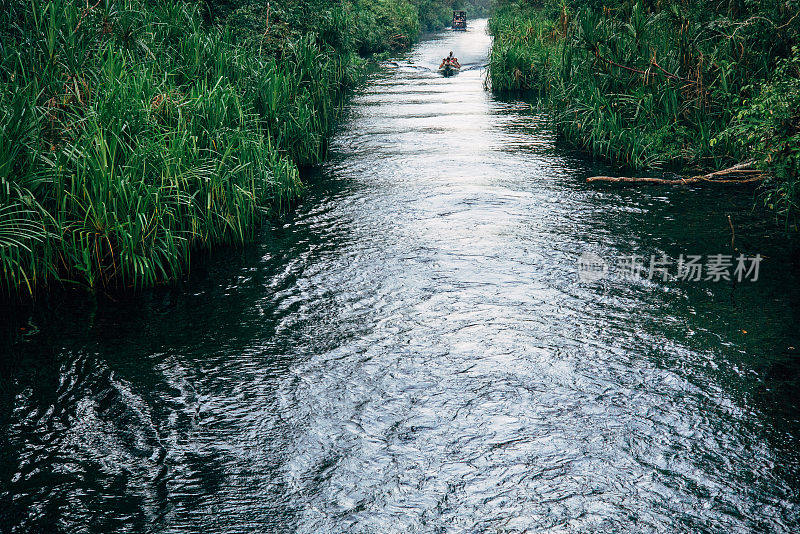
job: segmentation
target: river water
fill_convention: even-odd
[[[622,187],[584,183],[588,175],[613,172],[560,145],[546,120],[523,101],[495,98],[482,87],[490,39],[477,21],[468,33],[436,34],[378,73],[351,99],[328,163],[308,177],[309,193],[292,216],[264,230],[264,239],[242,251],[227,251],[196,263],[188,281],[178,288],[155,290],[122,301],[81,299],[40,307],[4,360],[0,396],[0,530],[4,532],[475,532],[796,532],[800,529],[798,259],[775,223],[754,209],[754,189]],[[618,272],[625,256],[734,254],[763,255],[757,281],[673,280]],[[458,76],[443,79],[434,71],[440,59],[452,49],[465,66]],[[606,261],[611,271],[583,271],[577,261],[586,252]]]

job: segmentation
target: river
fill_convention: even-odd
[[[587,175],[615,172],[560,144],[545,117],[523,100],[497,98],[483,88],[490,39],[477,20],[468,33],[436,33],[375,74],[351,99],[327,163],[307,176],[308,194],[291,216],[264,229],[260,242],[197,261],[186,283],[119,300],[74,298],[38,309],[3,363],[0,393],[0,529],[4,532],[362,532],[797,532],[800,527],[800,397],[799,258],[773,221],[753,207],[755,189],[628,187],[585,183]],[[650,256],[738,254],[765,259],[742,280],[680,280],[649,274]],[[458,76],[442,78],[435,66],[452,49],[465,66]],[[638,254],[645,269],[634,276],[619,267]],[[597,269],[584,269],[581,256]]]

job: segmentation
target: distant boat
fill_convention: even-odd
[[[457,31],[467,31],[466,16],[466,11],[453,11],[452,30]]]

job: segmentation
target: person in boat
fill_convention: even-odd
[[[461,66],[457,59],[453,56],[453,52],[451,50],[449,56],[443,59],[443,60],[439,67],[440,69],[444,67],[448,65],[459,70]]]

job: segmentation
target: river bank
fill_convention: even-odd
[[[0,15],[0,291],[6,298],[29,297],[52,286],[77,286],[108,291],[135,289],[175,279],[187,270],[192,252],[250,241],[262,219],[285,212],[304,190],[299,168],[324,160],[327,139],[340,108],[342,93],[363,77],[369,55],[409,47],[423,29],[441,26],[451,2],[390,0],[380,2],[303,0],[260,2],[153,2],[146,0],[87,3],[56,1],[11,1]]]
[[[566,3],[517,0],[501,2],[489,23],[494,42],[490,59],[490,85],[495,92],[531,91],[539,95],[539,105],[550,113],[560,134],[567,140],[601,158],[632,169],[669,169],[716,170],[750,159],[771,175],[758,200],[777,212],[781,219],[793,219],[798,209],[798,176],[800,172],[800,83],[800,50],[794,45],[800,32],[800,17],[783,2],[776,1],[746,4],[724,2],[710,6],[704,2],[665,3],[619,1],[598,5],[590,0]]]

